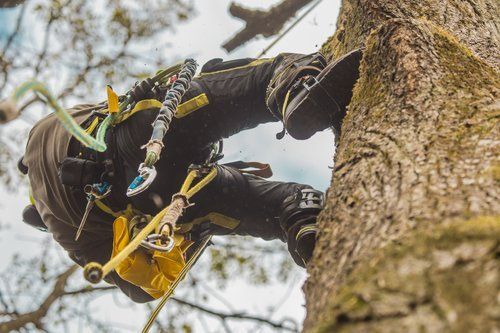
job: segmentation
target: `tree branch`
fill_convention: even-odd
[[[252,10],[241,6],[235,3],[230,4],[229,12],[233,16],[239,18],[246,22],[245,27],[229,40],[223,44],[223,48],[230,52],[259,35],[267,37],[273,36],[279,32],[287,21],[296,14],[296,12],[311,2],[313,0],[283,0],[281,3],[271,8],[267,11],[257,10]]]
[[[1,92],[5,87],[8,80],[8,68],[13,62],[8,61],[5,55],[10,46],[21,29],[22,23],[25,13],[26,9],[26,5],[23,5],[19,14],[16,22],[16,26],[13,32],[9,36],[0,56],[0,62],[2,66],[2,70],[4,75],[4,83],[1,85],[0,90]]]
[[[37,310],[27,313],[19,315],[16,319],[0,324],[0,331],[5,332],[9,332],[20,329],[31,323],[40,328],[40,322],[43,317],[45,317],[53,303],[65,295],[65,287],[70,276],[76,271],[78,267],[77,265],[73,265],[61,274],[57,278],[52,291],[44,300]]]
[[[2,0],[0,3],[0,8],[11,8],[19,5],[24,3],[26,1],[24,0]]]
[[[117,287],[115,286],[111,286],[95,288],[89,286],[83,288],[71,291],[66,292],[61,296],[72,296],[77,295],[86,294],[94,292],[107,291],[113,290],[117,290]]]
[[[269,319],[261,317],[251,315],[247,315],[243,313],[227,313],[219,312],[215,310],[196,304],[174,297],[171,299],[181,305],[187,306],[205,313],[219,318],[224,322],[228,319],[232,319],[249,320],[259,322],[273,327],[274,328],[280,329],[292,332],[298,332],[298,330],[284,325],[284,321],[279,322],[275,322]]]

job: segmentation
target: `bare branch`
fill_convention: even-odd
[[[223,44],[223,48],[230,52],[259,35],[267,37],[273,36],[279,32],[287,21],[296,14],[296,12],[311,2],[313,0],[283,0],[281,3],[271,8],[267,11],[253,10],[243,7],[235,3],[232,3],[229,9],[230,14],[245,21],[246,23],[245,27],[229,40]]]
[[[16,319],[0,324],[0,332],[10,332],[24,327],[28,324],[32,323],[43,330],[43,328],[40,323],[41,319],[45,317],[53,303],[65,295],[65,287],[70,276],[76,271],[78,267],[77,265],[73,265],[61,274],[57,278],[52,291],[44,300],[37,310],[27,313],[19,315]]]
[[[171,299],[181,305],[187,306],[205,313],[219,318],[224,322],[228,319],[250,320],[254,321],[271,326],[275,328],[292,332],[298,332],[297,328],[292,328],[284,325],[284,321],[279,322],[275,322],[269,319],[257,316],[249,315],[242,313],[224,313],[196,304],[174,297]]]
[[[7,51],[17,35],[21,29],[22,23],[25,13],[26,9],[26,5],[23,5],[17,19],[16,26],[13,32],[9,36],[0,56],[0,64],[2,65],[2,69],[4,76],[4,81],[0,88],[0,92],[4,89],[8,81],[9,71],[8,72],[9,65],[13,65],[5,57]]]
[[[35,77],[36,76],[40,73],[41,67],[43,60],[45,60],[49,45],[50,37],[51,34],[50,31],[53,24],[57,18],[57,16],[55,15],[53,10],[51,10],[49,19],[46,24],[42,49],[38,56],[38,60],[36,65],[34,68]]]
[[[93,288],[92,286],[88,286],[77,290],[69,291],[65,292],[62,296],[70,296],[79,295],[97,292],[102,292],[106,291],[117,290],[117,286],[109,286],[105,287]]]
[[[9,8],[17,6],[24,3],[26,1],[24,0],[2,0],[0,3],[0,8]]]

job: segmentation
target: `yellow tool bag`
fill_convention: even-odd
[[[118,275],[123,279],[139,287],[156,299],[161,297],[167,292],[186,264],[185,257],[185,252],[193,242],[185,240],[183,236],[176,234],[174,237],[175,244],[173,249],[169,252],[152,251],[141,248],[139,248],[127,256],[125,260],[121,261],[115,269]],[[130,229],[129,221],[126,217],[122,216],[116,219],[113,224],[113,248],[112,257],[115,257],[121,250],[127,246],[132,238]]]

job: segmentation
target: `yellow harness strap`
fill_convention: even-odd
[[[119,111],[119,100],[118,96],[108,84],[107,87],[108,107],[108,112],[111,113],[118,113]]]
[[[201,94],[179,105],[175,114],[175,118],[180,118],[184,117],[197,110],[209,104],[208,96],[204,93]]]
[[[138,102],[132,110],[128,112],[121,115],[117,122],[118,123],[120,123],[126,120],[137,112],[152,109],[157,109],[161,108],[162,104],[161,102],[155,99],[146,99]]]
[[[193,227],[202,223],[208,221],[212,224],[231,230],[235,229],[239,226],[240,222],[239,220],[230,217],[216,212],[212,212],[202,217],[196,218],[188,223],[183,223],[177,226],[179,229],[175,230],[182,234],[189,232]]]
[[[99,117],[95,117],[91,123],[85,130],[85,131],[87,134],[91,134],[95,129],[99,123]]]

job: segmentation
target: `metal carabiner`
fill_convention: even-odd
[[[160,234],[151,234],[142,241],[141,242],[141,246],[150,250],[168,253],[173,249],[175,244],[172,236],[168,236]],[[158,241],[163,245],[158,245],[154,243]]]
[[[149,167],[142,163],[140,163],[138,170],[139,174],[133,181],[129,186],[126,192],[127,197],[131,197],[136,195],[146,190],[151,184],[157,176],[157,172],[154,166]]]

